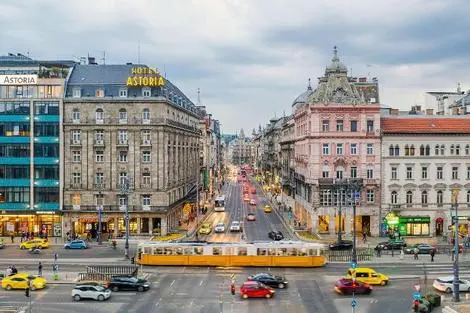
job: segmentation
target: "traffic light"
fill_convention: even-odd
[[[26,297],[30,297],[30,288],[29,287],[25,289],[25,295]]]
[[[414,300],[414,307],[413,311],[416,312],[418,312],[419,308],[419,304],[420,304],[419,300]]]

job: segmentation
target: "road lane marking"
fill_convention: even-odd
[[[201,287],[204,282],[204,280],[201,280],[200,284],[199,284]]]
[[[171,288],[175,282],[175,280],[173,280],[170,285]]]
[[[163,298],[160,298],[155,305],[157,308],[159,306],[162,299]]]

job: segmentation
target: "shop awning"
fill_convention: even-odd
[[[438,217],[437,219],[436,217],[436,222],[439,223],[443,223],[443,221],[444,221],[442,217]]]

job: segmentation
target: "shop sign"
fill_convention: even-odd
[[[160,74],[158,69],[156,69],[145,67],[133,67],[131,74],[127,79],[126,84],[129,87],[156,87],[163,86],[165,83],[163,78]]]
[[[430,217],[400,217],[399,220],[400,223],[430,223]]]
[[[15,230],[15,225],[12,223],[11,222],[7,222],[7,231],[12,232],[16,231]]]
[[[54,211],[36,211],[36,214],[39,215],[53,215],[57,213]]]
[[[0,85],[37,85],[38,76],[36,75],[0,75]]]
[[[54,236],[57,237],[61,236],[62,230],[61,223],[55,223],[54,226]]]

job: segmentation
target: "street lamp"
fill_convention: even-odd
[[[125,217],[124,215],[125,223],[125,231],[126,229],[125,238],[125,258],[129,260],[129,221],[128,200],[129,202],[128,196],[130,193],[130,182],[128,177],[122,177],[121,180],[120,190],[121,194],[126,196],[126,199],[124,204],[125,210]]]
[[[454,276],[453,281],[453,302],[460,302],[459,287],[459,266],[458,262],[459,258],[459,246],[458,239],[459,241],[458,232],[458,223],[459,219],[458,212],[458,203],[459,189],[452,189],[452,206],[455,210],[454,228],[454,255],[453,272]]]
[[[99,203],[97,203],[98,205],[98,245],[102,245],[102,213],[103,205],[102,200],[103,202],[102,195],[102,191],[104,188],[103,182],[98,182],[95,187],[98,189],[99,195],[98,199]]]

